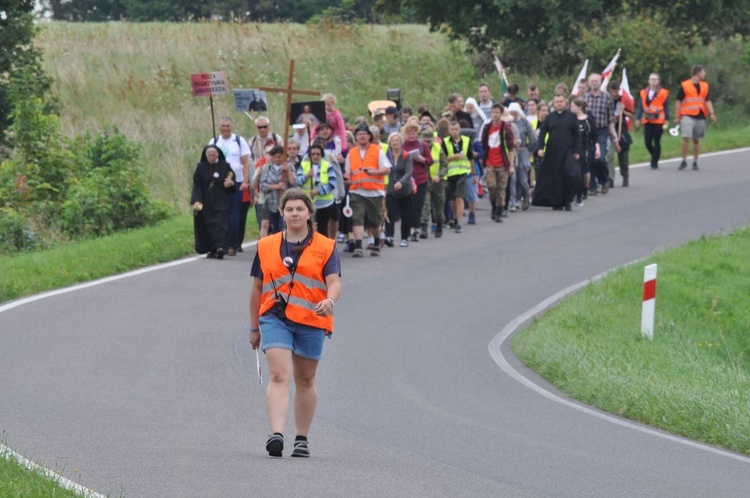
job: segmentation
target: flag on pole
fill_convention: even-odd
[[[630,90],[629,84],[626,73],[626,69],[623,67],[622,78],[619,90],[621,109],[622,113],[622,109],[626,110],[631,113],[634,112],[635,102],[632,94]],[[628,130],[632,129],[631,128],[631,122],[630,118],[626,118],[626,122]]]
[[[586,79],[588,63],[589,63],[589,59],[586,59],[584,65],[577,78],[574,82],[571,93],[572,96],[581,97],[583,95],[579,95],[578,82]]]
[[[622,49],[618,49],[617,53],[615,55],[609,63],[601,73],[602,83],[601,87],[602,91],[607,91],[607,86],[613,74],[619,57]]]
[[[633,99],[632,93],[631,93],[626,73],[626,69],[623,67],[622,79],[619,91],[619,95],[623,98],[623,102],[628,100],[632,101]]]
[[[496,55],[494,57],[494,62],[499,76],[501,80],[501,87],[502,95],[506,97],[507,89],[509,85],[504,67]]]

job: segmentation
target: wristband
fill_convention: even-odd
[[[331,303],[331,307],[333,308],[335,307],[335,303],[333,299],[334,298],[329,297],[325,298],[328,299]]]
[[[260,332],[260,329],[258,328],[252,328],[251,326],[250,331],[251,332]]]

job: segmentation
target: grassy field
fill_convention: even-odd
[[[100,129],[107,124],[115,125],[130,138],[143,142],[156,196],[186,209],[187,187],[202,147],[212,134],[209,99],[192,97],[189,74],[208,71],[226,71],[231,88],[249,88],[261,86],[287,86],[289,58],[295,58],[295,88],[336,93],[341,111],[352,117],[365,114],[368,101],[385,98],[386,87],[402,87],[405,102],[416,106],[425,101],[440,107],[451,92],[475,93],[477,81],[469,58],[443,35],[430,33],[424,26],[337,26],[335,30],[295,24],[159,23],[115,23],[95,24],[50,23],[44,25],[36,41],[44,54],[45,68],[55,80],[53,91],[60,97],[62,128],[70,133],[81,132],[88,128]],[[241,135],[250,137],[255,132],[245,114],[234,112],[231,95],[214,97],[216,116],[229,115],[233,117]],[[285,96],[269,94],[269,114],[278,133],[283,126]]]
[[[657,254],[642,263],[621,269],[584,289],[537,319],[513,340],[513,349],[521,360],[571,397],[613,413],[691,438],[750,455],[750,338],[748,327],[750,284],[746,276],[750,274],[750,228],[729,235],[699,239],[682,247]],[[653,342],[640,337],[640,324],[643,266],[658,262],[655,334]]]

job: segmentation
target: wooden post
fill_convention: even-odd
[[[291,117],[292,95],[303,95],[320,96],[320,92],[316,91],[298,90],[293,88],[295,60],[290,60],[290,65],[288,83],[286,88],[263,87],[259,87],[259,90],[270,92],[284,93],[287,97],[286,102],[286,111],[284,133],[283,137],[284,145],[284,157],[287,157],[287,147]]]

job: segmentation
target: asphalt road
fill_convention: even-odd
[[[222,262],[202,259],[41,299],[0,312],[0,428],[9,446],[48,467],[55,468],[103,494],[131,497],[316,496],[702,496],[747,496],[750,485],[750,459],[683,444],[588,414],[540,395],[502,371],[487,350],[490,343],[512,319],[562,289],[614,267],[695,238],[747,225],[750,221],[750,151],[703,158],[701,171],[677,171],[675,161],[664,161],[660,170],[633,169],[630,189],[616,188],[570,213],[537,208],[514,214],[501,225],[490,222],[487,201],[480,202],[479,222],[458,234],[448,231],[443,238],[385,250],[381,257],[352,260],[343,254],[343,297],[336,307],[336,333],[326,345],[318,376],[319,406],[310,436],[312,459],[270,459],[263,450],[267,433],[263,387],[256,382],[255,355],[247,344],[249,273],[253,250]],[[514,359],[506,341],[501,352],[521,374],[554,391]],[[288,423],[287,440],[293,439],[293,423]]]

